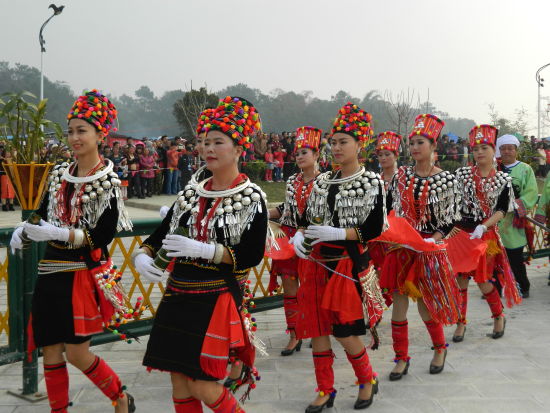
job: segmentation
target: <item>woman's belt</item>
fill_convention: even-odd
[[[66,261],[56,260],[44,260],[39,261],[38,270],[38,275],[44,275],[62,272],[71,272],[84,270],[88,269],[85,262]],[[101,261],[102,265],[106,264],[106,261]]]
[[[227,291],[229,287],[227,285],[224,279],[200,280],[196,280],[180,278],[176,278],[171,274],[168,281],[167,288],[171,291],[177,293],[184,293],[203,294]],[[240,287],[243,287],[247,279],[248,273],[234,275]]]

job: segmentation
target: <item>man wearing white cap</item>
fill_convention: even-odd
[[[523,257],[523,250],[527,243],[525,228],[527,223],[525,216],[535,205],[538,195],[538,188],[534,172],[530,165],[517,160],[518,150],[520,143],[514,135],[504,135],[497,139],[497,152],[496,156],[501,158],[502,164],[502,169],[512,177],[512,183],[516,197],[516,208],[514,213],[508,213],[499,224],[500,234],[507,253],[511,268],[520,287],[523,298],[529,298],[530,283],[527,277],[526,269]]]

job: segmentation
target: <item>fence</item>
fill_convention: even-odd
[[[30,311],[38,258],[42,252],[44,245],[33,243],[29,250],[25,252],[25,258],[19,253],[12,255],[8,248],[13,228],[0,229],[0,365],[23,361],[23,395],[31,395],[37,391],[38,374],[37,363],[38,353],[31,354],[30,360],[25,352],[26,346],[25,329]],[[160,223],[159,218],[149,220],[135,220],[133,231],[120,233],[109,246],[109,251],[114,263],[124,274],[123,283],[130,302],[135,302],[138,297],[143,297],[143,302],[147,309],[139,320],[128,322],[117,330],[137,336],[149,334],[156,309],[164,291],[163,283],[143,283],[131,263],[131,254],[141,243]],[[255,295],[256,308],[250,310],[255,313],[282,306],[282,294],[270,295],[267,290],[270,262],[266,257],[262,263],[251,270],[252,290]],[[93,337],[92,346],[119,340],[118,337],[107,331]]]
[[[30,311],[38,258],[42,252],[43,245],[33,243],[29,251],[25,253],[25,259],[19,254],[12,255],[8,248],[13,228],[0,229],[0,365],[23,361],[23,395],[32,400],[31,395],[37,391],[38,377],[37,359],[39,353],[32,354],[30,359],[26,357],[25,349],[26,345],[25,329]],[[109,251],[113,261],[124,274],[123,284],[131,302],[135,302],[140,295],[147,309],[139,320],[128,322],[117,330],[138,336],[145,335],[150,331],[155,311],[164,291],[162,283],[144,285],[131,263],[131,256],[134,249],[138,248],[143,239],[159,225],[160,219],[134,220],[134,230],[121,233],[110,244]],[[256,307],[253,312],[265,311],[282,305],[281,291],[271,297],[267,289],[270,261],[265,257],[262,263],[251,270]],[[535,258],[549,255],[550,250],[545,247],[545,232],[536,226],[535,247],[537,251]],[[109,332],[93,336],[92,344],[96,345],[119,340],[116,336]]]

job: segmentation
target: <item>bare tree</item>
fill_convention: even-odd
[[[412,127],[414,118],[418,112],[418,107],[420,103],[420,96],[412,89],[408,88],[406,92],[402,90],[394,97],[393,92],[385,90],[384,95],[384,100],[386,103],[385,107],[388,118],[392,127],[393,131],[403,136],[402,144],[404,149],[404,154],[408,155],[408,140],[407,133]],[[415,99],[415,94],[418,102],[416,106],[412,105]]]
[[[206,85],[198,90],[191,89],[185,93],[183,97],[175,102],[173,111],[176,118],[185,133],[189,136],[195,136],[195,127],[198,117],[203,110],[208,107],[214,107],[218,101],[218,97],[214,94],[208,92]]]

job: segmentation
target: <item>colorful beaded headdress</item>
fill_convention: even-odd
[[[421,114],[416,117],[412,132],[410,133],[409,138],[416,136],[422,136],[434,142],[436,142],[445,124],[443,121],[434,115],[430,114]]]
[[[296,129],[296,138],[294,150],[295,152],[300,149],[307,148],[317,150],[319,149],[320,139],[323,132],[322,130],[314,127],[307,126],[303,126]]]
[[[207,133],[212,130],[218,130],[235,140],[236,143],[244,148],[250,148],[250,136],[261,130],[261,122],[259,114],[251,103],[244,99],[239,97],[232,97],[228,96],[220,100],[218,106],[212,109],[210,115],[204,119],[205,124],[201,129],[202,133]]]
[[[205,132],[204,128],[210,117],[213,109],[211,108],[205,108],[200,114],[198,118],[196,129],[196,134],[198,135]]]
[[[401,139],[402,139],[401,135],[395,133],[391,131],[386,131],[378,135],[377,140],[376,151],[382,150],[386,150],[391,151],[398,155]]]
[[[115,131],[118,129],[114,125],[117,115],[117,111],[114,105],[110,102],[108,98],[102,94],[96,89],[91,89],[93,90],[87,91],[75,101],[67,117],[68,121],[74,118],[77,118],[85,120],[93,126],[105,136],[111,131]]]
[[[486,144],[490,145],[495,149],[496,140],[498,132],[497,128],[491,125],[483,124],[484,125],[474,126],[469,133],[470,147],[480,144]]]
[[[360,108],[356,105],[350,102],[349,102],[339,110],[338,117],[334,120],[331,135],[332,136],[336,133],[345,133],[357,139],[365,145],[367,144],[374,134],[374,132],[371,126],[372,116],[368,113]]]

